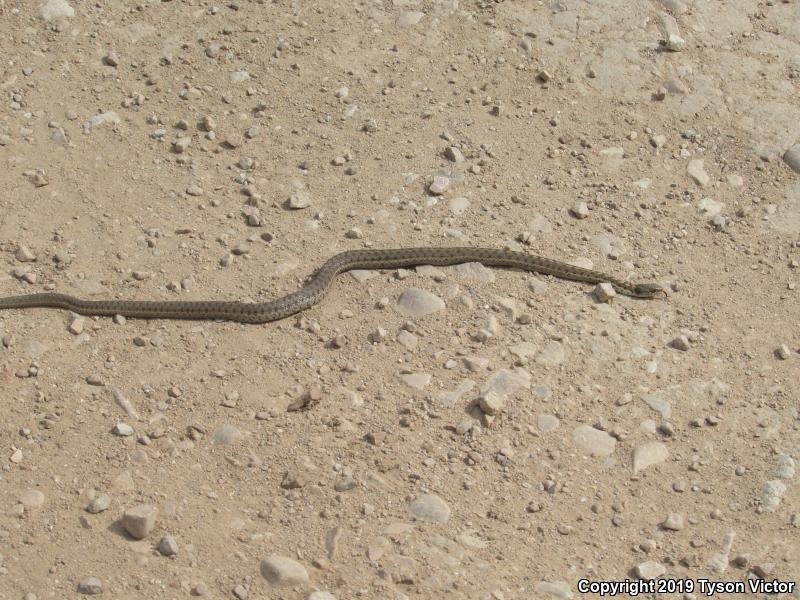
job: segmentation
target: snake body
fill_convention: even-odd
[[[664,292],[660,285],[651,283],[629,283],[603,273],[539,256],[511,250],[470,247],[422,247],[395,249],[362,249],[341,252],[326,261],[301,289],[280,298],[262,303],[218,301],[159,301],[87,300],[60,293],[40,293],[0,298],[0,309],[43,307],[66,309],[82,315],[112,316],[117,315],[134,318],[146,318],[211,320],[216,319],[247,323],[262,323],[280,320],[304,310],[318,303],[324,296],[337,275],[355,269],[395,269],[422,265],[445,266],[470,262],[477,262],[489,267],[515,268],[566,279],[594,283],[609,282],[619,294],[639,298],[653,298]]]

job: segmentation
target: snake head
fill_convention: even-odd
[[[637,297],[646,298],[653,298],[660,296],[667,297],[667,292],[661,284],[657,283],[642,283],[634,285],[634,291]]]

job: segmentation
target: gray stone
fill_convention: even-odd
[[[410,317],[420,317],[440,311],[445,308],[445,304],[443,300],[434,294],[425,290],[414,288],[409,288],[403,292],[399,298],[397,303],[399,311],[403,314]]]
[[[704,168],[704,159],[690,159],[687,169],[687,172],[695,183],[700,186],[703,187],[707,186],[710,182],[710,178]]]
[[[93,514],[97,514],[103,512],[109,508],[111,503],[111,496],[105,493],[100,493],[102,494],[98,494],[91,500],[86,509],[89,513]]]
[[[666,568],[660,563],[652,561],[647,561],[636,565],[635,572],[638,578],[645,580],[652,580],[658,578],[666,573]]]
[[[158,550],[162,555],[167,556],[172,556],[177,555],[178,551],[178,546],[176,541],[174,537],[170,535],[165,535],[160,541],[158,545]]]
[[[426,15],[422,12],[418,11],[405,11],[401,13],[397,20],[397,25],[401,27],[406,27],[416,25]]]
[[[54,20],[60,18],[72,18],[76,12],[73,9],[66,0],[49,0],[40,7],[39,13],[41,18],[47,21]]]
[[[216,429],[212,435],[211,443],[219,445],[224,445],[234,443],[242,438],[242,432],[234,426],[230,425],[222,425]]]
[[[278,587],[289,587],[306,583],[310,580],[304,565],[290,558],[277,555],[272,555],[262,560],[260,568],[262,576],[272,585]]]
[[[44,493],[36,489],[28,489],[21,493],[18,499],[19,503],[23,505],[26,510],[36,509],[44,505],[45,497]]]
[[[661,523],[662,528],[667,530],[674,531],[679,531],[683,529],[685,525],[683,515],[676,513],[670,513],[666,519]]]
[[[336,597],[331,593],[327,591],[315,591],[306,596],[306,600],[336,600]]]
[[[660,463],[666,460],[669,456],[669,452],[666,446],[660,442],[647,442],[637,447],[633,452],[633,472],[637,473],[649,467]]]
[[[568,583],[561,581],[550,582],[542,581],[535,588],[536,593],[553,597],[569,599],[575,597],[571,590]]]
[[[603,457],[608,456],[614,452],[616,443],[615,439],[607,433],[593,427],[586,425],[582,425],[573,430],[573,440],[577,447],[585,454],[595,457]]]
[[[90,577],[79,581],[76,592],[87,595],[97,595],[102,594],[103,590],[101,582],[97,577]]]
[[[158,510],[155,506],[142,504],[131,508],[125,511],[123,515],[122,522],[124,528],[131,536],[137,539],[142,539],[148,535],[154,528],[158,514]]]
[[[423,494],[413,501],[409,507],[412,514],[418,519],[425,522],[439,524],[445,524],[449,519],[451,511],[446,502],[438,496],[433,494]]]
[[[798,173],[800,173],[800,143],[799,143],[792,146],[784,153],[783,158],[784,162],[793,170]]]

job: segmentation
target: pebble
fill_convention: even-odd
[[[537,417],[537,426],[540,432],[544,433],[548,433],[553,431],[557,429],[560,425],[560,421],[557,416],[552,415],[544,414]]]
[[[173,142],[173,151],[177,154],[182,154],[186,152],[191,145],[192,141],[190,137],[181,137]]]
[[[95,577],[90,577],[80,581],[77,586],[77,592],[86,595],[98,595],[103,593],[103,588],[100,580]]]
[[[458,216],[464,213],[470,206],[470,202],[467,198],[463,197],[457,197],[449,199],[447,205],[449,210],[453,215]]]
[[[769,512],[775,512],[780,504],[783,496],[787,490],[786,484],[780,480],[773,480],[767,482],[764,486],[761,499],[764,511]]]
[[[599,284],[594,288],[593,293],[596,299],[600,302],[605,303],[609,303],[617,294],[615,289],[611,283],[607,282],[604,282]]]
[[[304,584],[309,581],[309,576],[304,566],[300,563],[290,558],[277,555],[272,555],[262,560],[260,567],[261,574],[272,585],[278,587],[289,587]]]
[[[122,524],[126,531],[133,537],[137,539],[143,539],[154,529],[158,514],[158,510],[155,506],[142,504],[131,508],[125,511],[122,518]]]
[[[661,524],[662,528],[667,530],[676,531],[681,531],[684,527],[684,519],[682,515],[677,513],[670,513],[667,517]]]
[[[784,154],[783,157],[784,162],[793,170],[798,173],[800,173],[800,143],[792,145]]]
[[[414,516],[421,521],[437,524],[445,524],[449,519],[451,512],[450,508],[444,500],[438,496],[433,494],[423,494],[419,496],[410,504],[409,509]]]
[[[336,597],[331,593],[327,591],[316,591],[307,595],[305,600],[336,600]]]
[[[573,430],[573,440],[577,447],[585,454],[594,457],[603,457],[611,455],[615,451],[616,440],[606,432],[587,425],[582,425]]]
[[[776,351],[776,355],[782,360],[787,360],[791,355],[791,351],[786,344],[781,344]]]
[[[666,568],[660,563],[652,561],[648,561],[638,564],[635,568],[636,576],[644,580],[651,580],[656,579],[666,573]]]
[[[397,25],[401,27],[407,27],[412,26],[418,24],[425,15],[425,13],[418,11],[403,11],[399,16],[397,20]]]
[[[73,313],[71,316],[71,320],[67,328],[69,332],[75,335],[80,335],[84,330],[86,319],[79,315]]]
[[[693,159],[689,161],[687,170],[688,174],[697,185],[704,187],[710,183],[710,177],[706,172],[704,166],[704,159]]]
[[[647,442],[636,447],[633,452],[633,472],[637,473],[649,467],[660,463],[666,460],[669,456],[669,452],[666,446],[660,442]]]
[[[451,182],[449,178],[445,176],[441,175],[434,176],[434,177],[429,189],[430,194],[435,195],[441,195],[445,193],[449,187]]]
[[[570,599],[574,597],[574,595],[571,590],[568,583],[561,581],[550,582],[542,581],[536,585],[535,590],[536,593],[550,596],[557,598],[561,598]]]
[[[173,556],[177,555],[178,551],[178,546],[176,541],[174,537],[170,535],[165,535],[160,541],[157,548],[159,552],[164,556]]]
[[[451,146],[446,149],[444,154],[447,159],[453,162],[457,163],[461,163],[465,161],[465,158],[463,154],[460,149],[454,146]]]
[[[232,444],[242,438],[243,434],[239,429],[231,425],[222,425],[215,430],[211,438],[211,443],[221,445]]]
[[[72,18],[76,14],[74,10],[66,0],[49,0],[40,7],[39,12],[41,18],[46,21],[50,21],[62,18]]]
[[[114,427],[112,431],[115,435],[125,437],[133,435],[134,430],[131,426],[126,423],[122,422],[118,422]]]
[[[431,374],[425,373],[412,373],[410,374],[402,374],[400,377],[405,384],[414,389],[421,390],[425,388],[430,382],[432,377]]]
[[[679,52],[684,49],[686,45],[686,41],[681,37],[679,27],[677,22],[673,16],[666,13],[661,13],[661,21],[665,34],[665,45],[668,50],[675,52]]]
[[[311,196],[307,190],[302,189],[298,189],[291,194],[287,202],[288,209],[297,210],[304,209],[311,206],[312,202]]]
[[[415,288],[409,288],[402,293],[397,302],[398,310],[406,316],[414,318],[419,318],[445,309],[445,303],[440,297],[426,290]]]
[[[111,496],[105,493],[99,493],[89,503],[85,510],[91,514],[98,514],[108,509],[112,501]]]
[[[480,396],[478,402],[481,409],[485,414],[494,416],[502,413],[505,403],[505,397],[494,392],[490,391]]]
[[[688,337],[685,335],[679,335],[672,339],[668,344],[672,348],[682,351],[688,351],[691,346]]]
[[[22,492],[18,498],[19,503],[27,510],[30,510],[39,508],[45,503],[45,496],[43,492],[37,489],[28,489]]]
[[[586,219],[589,215],[589,210],[588,206],[586,202],[577,202],[571,207],[569,211],[572,216],[578,219]]]
[[[26,245],[21,245],[15,253],[15,258],[20,262],[32,262],[37,260],[36,256]]]
[[[119,58],[114,50],[109,50],[103,58],[103,63],[108,66],[115,67],[119,66]]]
[[[547,343],[535,357],[535,362],[542,365],[553,367],[561,364],[565,361],[566,353],[563,344],[554,340],[552,340]]]

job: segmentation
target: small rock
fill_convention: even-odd
[[[674,338],[669,342],[669,346],[678,350],[684,351],[688,351],[691,346],[688,337],[685,335],[679,335]]]
[[[299,189],[292,193],[287,202],[288,208],[295,210],[304,209],[310,207],[312,203],[311,196],[307,190]]]
[[[569,211],[572,216],[578,219],[586,219],[589,215],[589,211],[588,206],[586,202],[577,202],[571,207]]]
[[[305,600],[336,600],[336,597],[331,593],[327,591],[316,591],[311,593],[307,596]]]
[[[773,480],[767,482],[764,486],[762,494],[762,504],[766,512],[775,512],[780,504],[783,496],[787,490],[787,486],[780,480]]]
[[[211,442],[214,444],[221,445],[232,444],[242,438],[242,431],[231,425],[222,425],[216,429],[212,435]]]
[[[783,158],[784,162],[793,170],[798,173],[800,173],[800,143],[799,143],[792,146],[784,153]]]
[[[781,344],[776,351],[776,355],[782,360],[787,360],[791,356],[791,352],[789,348],[786,344]]]
[[[397,301],[398,310],[403,314],[410,317],[417,318],[442,310],[446,307],[443,300],[434,294],[425,290],[414,288],[409,288],[402,293]]]
[[[37,257],[27,246],[21,245],[17,250],[15,254],[15,258],[20,262],[31,262],[36,261]]]
[[[446,502],[438,496],[433,494],[423,494],[411,503],[409,508],[412,514],[418,519],[425,522],[439,524],[445,524],[449,519],[451,511]]]
[[[192,141],[190,137],[181,137],[173,142],[173,149],[175,153],[180,154],[186,152],[191,145]]]
[[[425,15],[425,13],[418,11],[405,11],[401,13],[397,20],[397,25],[401,27],[406,27],[416,25]]]
[[[102,594],[103,590],[101,582],[97,577],[90,577],[79,581],[76,592],[87,595],[97,595]]]
[[[450,185],[450,178],[440,175],[436,175],[438,176],[434,176],[433,180],[429,188],[429,192],[433,195],[441,195],[446,192]]]
[[[465,158],[463,154],[460,149],[454,146],[451,146],[446,149],[444,154],[447,159],[452,161],[456,163],[461,163],[465,161]]]
[[[134,429],[128,424],[123,422],[118,422],[114,427],[112,431],[116,436],[126,437],[131,435],[134,433]]]
[[[176,541],[174,537],[170,535],[165,535],[160,541],[158,545],[158,551],[164,556],[172,556],[177,555],[178,551],[178,546]]]
[[[568,583],[561,581],[550,582],[542,581],[535,588],[536,593],[553,597],[558,598],[570,599],[574,597],[574,595],[571,590]]]
[[[19,495],[18,501],[26,510],[30,510],[39,508],[44,504],[45,498],[44,493],[36,489],[27,489]]]
[[[635,572],[638,578],[645,580],[652,580],[658,578],[666,573],[666,568],[660,563],[652,561],[647,561],[636,565]]]
[[[607,282],[604,282],[599,284],[594,288],[593,292],[596,299],[600,302],[607,303],[611,301],[616,295],[616,291],[611,283]]]
[[[50,21],[62,18],[72,18],[76,12],[73,9],[66,0],[49,0],[40,7],[39,13],[41,18],[46,21]]]
[[[505,402],[505,398],[499,394],[491,391],[486,394],[481,395],[478,401],[480,407],[483,412],[488,415],[495,416],[501,414],[503,410]]]
[[[669,456],[669,452],[666,446],[660,442],[647,442],[637,447],[633,452],[633,472],[637,473],[649,467],[660,463],[666,460]]]
[[[107,65],[107,66],[116,67],[119,65],[119,58],[114,50],[109,50],[103,58],[103,63]]]
[[[260,571],[263,577],[272,585],[278,587],[289,587],[307,583],[309,579],[308,573],[302,564],[290,558],[277,555],[272,555],[261,561]]]
[[[138,505],[134,507],[126,510],[122,518],[122,524],[126,531],[133,537],[137,539],[143,539],[154,529],[159,510],[154,506],[150,505]]]
[[[687,172],[696,184],[702,187],[707,186],[710,182],[710,177],[706,172],[704,168],[704,159],[693,159],[689,161]]]
[[[674,513],[670,513],[666,519],[661,523],[662,528],[667,530],[676,531],[681,531],[684,527],[684,517],[680,514]]]
[[[606,432],[587,425],[582,425],[573,430],[573,441],[583,453],[595,457],[603,457],[611,455],[615,451],[616,440]]]
[[[98,514],[108,509],[111,503],[111,496],[105,493],[102,493],[97,495],[91,500],[86,509],[90,514]]]

